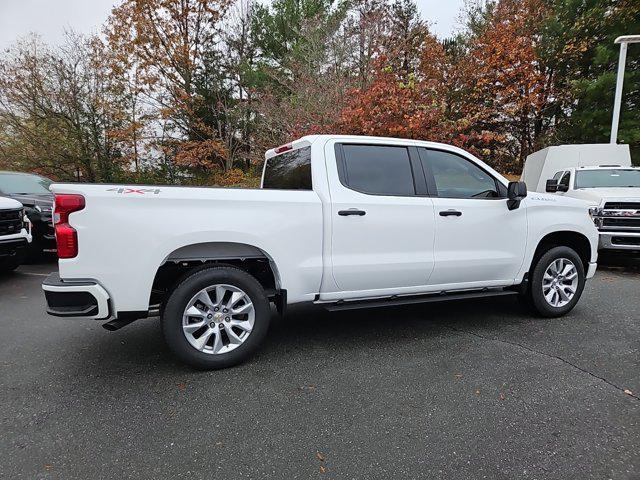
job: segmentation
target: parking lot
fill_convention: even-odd
[[[551,321],[534,317],[509,298],[330,314],[313,308],[293,309],[285,319],[275,317],[265,347],[247,363],[225,371],[196,372],[174,361],[164,345],[156,319],[143,320],[109,334],[97,322],[47,317],[39,284],[56,263],[22,266],[16,273],[0,277],[0,406],[0,478],[336,478],[360,479],[383,478],[553,478],[640,479],[640,261],[607,259],[587,288],[580,303],[569,316]]]

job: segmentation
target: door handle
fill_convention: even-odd
[[[342,210],[338,211],[338,215],[343,216],[353,216],[351,215],[359,216],[363,216],[367,213],[365,211],[356,209],[350,209],[346,210]]]
[[[441,211],[440,210],[439,215],[445,217],[449,216],[453,216],[460,217],[462,214],[462,212],[455,210],[450,209],[450,210]]]

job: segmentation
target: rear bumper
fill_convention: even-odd
[[[47,313],[54,316],[65,317],[79,317],[100,320],[109,318],[111,314],[109,296],[105,289],[94,280],[62,280],[57,273],[52,273],[43,281],[42,286],[45,296],[47,307]]]
[[[615,232],[605,232],[607,233],[600,232],[599,237],[599,249],[616,250],[640,250],[640,233],[622,232],[617,233]]]

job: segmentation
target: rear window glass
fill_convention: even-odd
[[[311,161],[311,147],[305,147],[280,154],[267,160],[264,174],[263,185],[264,189],[312,190]]]
[[[415,191],[409,155],[406,147],[359,145],[343,145],[345,184],[353,189],[365,193],[381,195],[414,195]]]

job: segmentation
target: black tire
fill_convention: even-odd
[[[20,258],[16,255],[16,256],[11,257],[0,260],[0,273],[13,271],[22,263]]]
[[[255,352],[262,342],[268,330],[271,314],[268,299],[260,283],[252,276],[246,272],[232,266],[224,265],[199,270],[188,276],[175,287],[169,296],[164,307],[161,320],[162,331],[166,342],[173,353],[183,362],[197,369],[208,370],[226,368],[239,364]],[[229,352],[214,354],[200,351],[190,344],[182,330],[182,321],[183,313],[188,303],[198,291],[215,284],[225,284],[234,286],[244,291],[249,297],[254,306],[255,318],[253,327],[248,337],[237,347]]]
[[[562,246],[552,248],[545,253],[537,260],[533,266],[530,277],[530,283],[527,294],[528,298],[528,302],[535,311],[544,317],[553,318],[563,316],[572,310],[579,300],[584,289],[585,283],[585,273],[582,261],[578,254],[572,248]],[[547,302],[543,294],[543,277],[545,272],[552,262],[562,258],[570,260],[574,265],[576,269],[578,277],[578,284],[573,298],[565,305],[560,307],[556,307]]]

